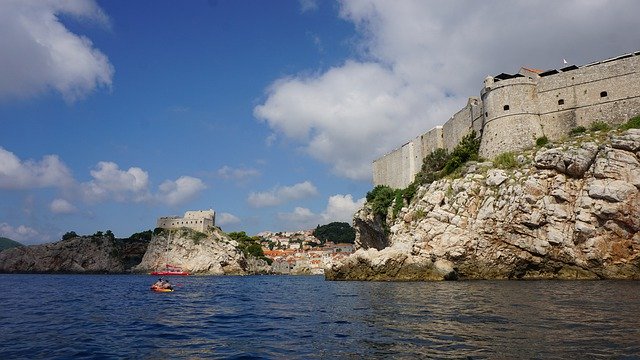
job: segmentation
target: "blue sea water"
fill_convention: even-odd
[[[329,282],[318,276],[172,277],[177,290],[171,293],[154,293],[148,289],[156,277],[137,275],[7,275],[0,275],[0,359],[389,359],[461,359],[580,359],[589,358],[640,359],[640,281],[491,281],[451,282]]]

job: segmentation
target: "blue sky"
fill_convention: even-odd
[[[543,69],[562,67],[562,59],[580,65],[640,49],[636,17],[640,3],[633,1],[489,1],[480,3],[471,1],[250,1],[246,0],[138,1],[22,1],[4,0],[0,6],[0,235],[29,244],[54,241],[70,229],[84,235],[111,229],[119,238],[154,227],[157,217],[211,208],[217,211],[217,222],[226,231],[280,231],[310,228],[333,221],[349,221],[371,186],[371,161],[432,127],[444,122],[472,96],[477,96],[485,75],[518,71],[520,65]]]

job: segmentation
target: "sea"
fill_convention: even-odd
[[[153,293],[149,288],[156,278],[149,275],[30,275],[2,274],[0,278],[0,359],[472,359],[640,359],[640,281],[468,281],[446,282],[326,282],[322,276],[190,276],[169,278],[177,290],[170,293]]]

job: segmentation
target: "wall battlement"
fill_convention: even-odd
[[[177,229],[183,227],[191,228],[191,229],[202,232],[206,231],[210,227],[215,226],[215,211],[211,209],[207,210],[186,211],[184,217],[172,216],[162,217],[158,218],[156,227],[167,229]]]
[[[537,138],[545,136],[552,141],[560,140],[574,128],[580,126],[587,127],[595,121],[602,121],[614,126],[621,124],[640,113],[640,51],[578,67],[573,65],[564,68],[544,71],[523,68],[516,74],[502,74],[486,77],[479,97],[470,97],[466,105],[441,126],[433,128],[373,162],[373,185],[385,185],[395,188],[404,188],[412,182],[421,168],[424,157],[440,147],[451,151],[465,135],[475,131],[480,139],[480,156],[490,159],[506,151],[518,151],[534,146]]]

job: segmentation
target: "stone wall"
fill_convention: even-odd
[[[160,217],[157,221],[157,227],[167,229],[177,229],[183,227],[189,228],[197,231],[204,232],[215,225],[215,211],[211,210],[187,211],[183,217],[174,216],[164,217]]]
[[[432,129],[379,159],[373,162],[373,185],[386,185],[396,188],[404,188],[412,182],[417,172],[421,169],[423,158],[437,148],[443,148],[451,151],[463,137],[473,130],[481,137],[480,155],[490,159],[506,151],[518,151],[533,146],[539,137],[545,136],[552,141],[561,140],[574,128],[580,126],[589,127],[594,121],[603,121],[615,127],[640,113],[640,51],[580,67],[574,66],[543,72],[524,68],[516,75],[503,74],[485,79],[480,98],[470,97],[467,104],[440,127]]]

